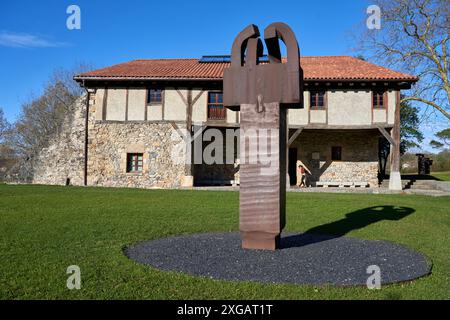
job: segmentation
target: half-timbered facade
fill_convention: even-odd
[[[174,155],[182,140],[180,130],[185,128],[192,136],[200,128],[215,128],[222,130],[239,127],[239,112],[228,110],[223,106],[222,85],[223,70],[229,65],[225,57],[210,59],[181,59],[137,60],[78,75],[74,78],[89,92],[89,109],[87,122],[84,174],[84,182],[88,185],[148,187],[158,187],[167,188],[194,185],[218,185],[237,184],[239,179],[239,154],[233,164],[208,164],[204,163],[186,164],[182,161],[174,161]],[[299,160],[312,172],[309,181],[312,186],[378,186],[378,151],[380,137],[386,137],[392,145],[391,160],[391,189],[399,189],[400,181],[396,174],[399,170],[399,102],[401,89],[409,89],[418,78],[388,69],[352,57],[340,56],[336,57],[302,57],[301,62],[305,79],[304,108],[289,111],[288,171],[292,185],[296,182],[296,165]],[[203,148],[207,147],[207,143],[203,142]]]

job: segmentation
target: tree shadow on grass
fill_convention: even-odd
[[[340,220],[314,227],[301,234],[288,236],[281,238],[280,245],[281,249],[304,246],[310,244],[325,241],[343,236],[354,230],[361,229],[375,223],[382,221],[398,221],[415,212],[414,209],[407,207],[398,207],[388,205],[390,206],[379,206],[369,207],[346,214],[345,218]]]

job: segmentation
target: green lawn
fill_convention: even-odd
[[[444,181],[450,181],[450,171],[446,171],[444,172],[433,172],[431,175],[439,180]]]
[[[289,193],[287,201],[287,231],[314,230],[369,239],[382,239],[397,242],[425,253],[434,262],[432,275],[413,282],[386,286],[375,292],[362,287],[348,288],[285,285],[265,285],[256,283],[218,281],[175,273],[162,272],[129,260],[122,253],[123,247],[140,241],[173,235],[213,231],[229,231],[238,229],[238,192],[121,189],[0,185],[0,299],[209,299],[213,298],[234,299],[424,299],[432,298],[450,299],[450,197],[443,198],[403,195],[330,194],[316,193]],[[366,212],[373,206],[403,206],[413,209],[413,213],[399,220],[391,213],[376,218]],[[67,290],[66,285],[66,267],[80,265],[82,277],[82,290]]]

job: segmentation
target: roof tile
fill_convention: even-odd
[[[223,72],[225,68],[229,67],[229,63],[216,62],[208,63],[201,63],[196,59],[154,59],[152,60],[135,60],[81,74],[74,78],[79,79],[133,79],[137,78],[142,79],[196,79],[221,80],[223,77]],[[316,57],[303,57],[300,59],[304,74],[304,79],[308,81],[332,80],[351,81],[365,80],[408,81],[418,81],[417,77],[399,72],[386,68],[349,56],[318,56]]]

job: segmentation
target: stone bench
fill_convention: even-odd
[[[332,187],[347,187],[354,188],[358,187],[363,188],[370,186],[368,182],[337,182],[323,181],[319,181],[315,183],[317,187],[325,187],[323,188]]]

